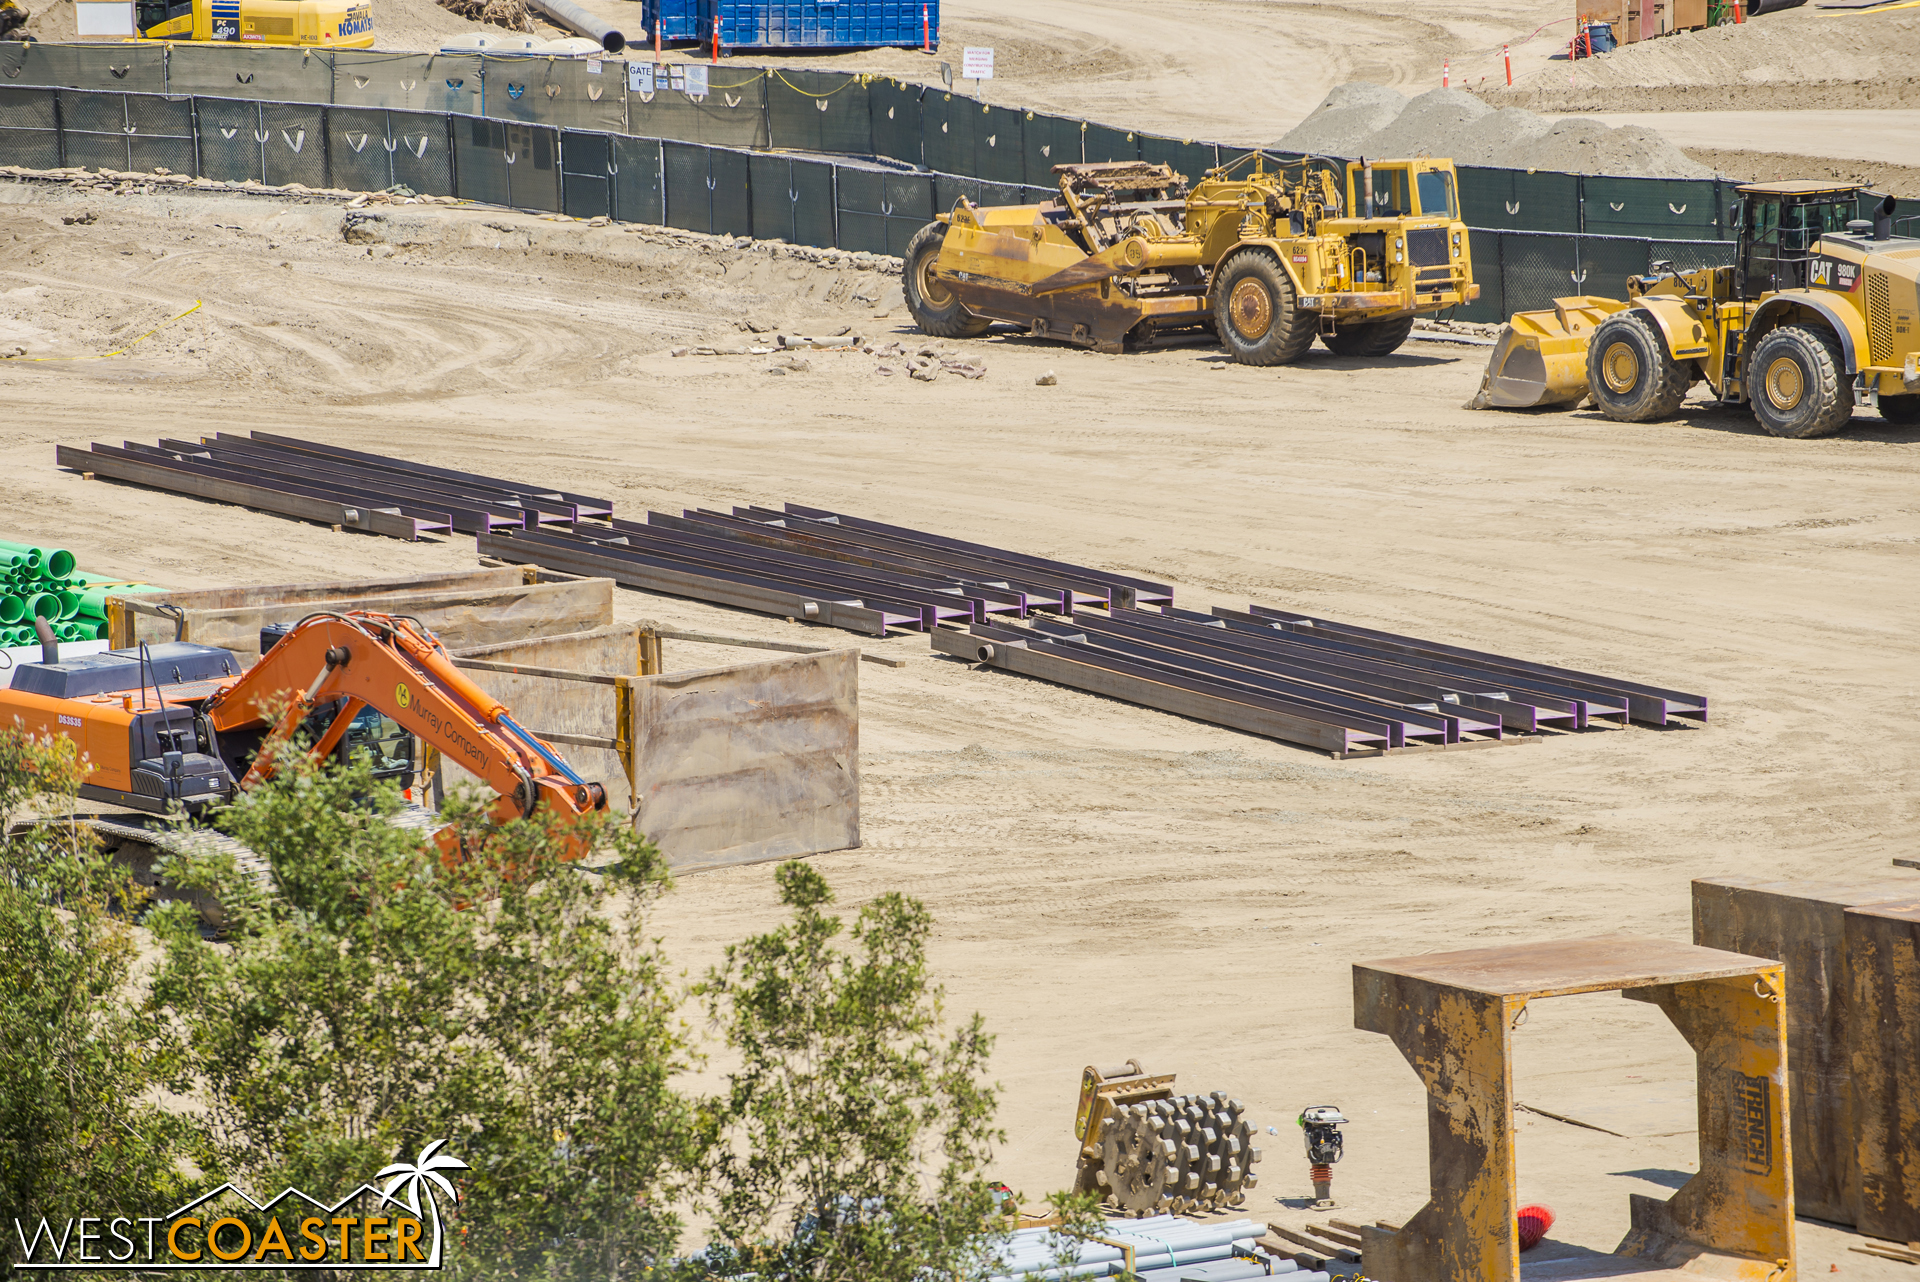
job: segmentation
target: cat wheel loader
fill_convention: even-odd
[[[1557,299],[1552,310],[1516,313],[1502,332],[1472,408],[1508,408],[1577,403],[1589,395],[1603,414],[1619,422],[1643,422],[1673,415],[1694,383],[1705,381],[1718,404],[1748,404],[1762,427],[1778,437],[1807,438],[1828,435],[1847,425],[1857,404],[1876,405],[1889,423],[1920,424],[1920,241],[1904,218],[1896,235],[1893,197],[1873,201],[1873,218],[1858,219],[1862,185],[1795,181],[1742,185],[1735,213],[1739,235],[1734,265],[1682,272],[1660,262],[1650,274],[1627,280],[1625,301],[1584,295]]]
[[[921,331],[944,338],[978,337],[997,321],[1018,324],[1033,334],[1103,351],[1219,340],[1239,363],[1266,366],[1296,361],[1317,337],[1338,356],[1383,357],[1404,343],[1416,318],[1478,297],[1450,159],[1347,163],[1339,176],[1327,162],[1308,159],[1269,170],[1258,152],[1208,172],[1189,192],[1185,178],[1165,164],[1122,162],[1055,165],[1060,199],[1022,206],[979,207],[964,198],[915,236],[904,257],[904,293]]]

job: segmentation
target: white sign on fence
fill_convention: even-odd
[[[115,39],[135,37],[138,33],[135,24],[135,7],[132,0],[81,0],[74,7],[77,35],[84,39]]]
[[[965,78],[980,80],[993,77],[994,50],[990,47],[984,48],[966,47],[963,52],[961,75]]]

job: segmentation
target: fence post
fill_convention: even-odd
[[[1586,174],[1576,175],[1576,234],[1585,232],[1585,215],[1586,195],[1585,188]]]

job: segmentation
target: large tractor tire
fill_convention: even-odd
[[[1289,275],[1268,252],[1250,248],[1236,254],[1220,267],[1214,302],[1215,327],[1222,342],[1236,362],[1256,366],[1272,366],[1296,361],[1310,346],[1316,333],[1315,319],[1300,307]]]
[[[1413,326],[1414,318],[1410,317],[1342,325],[1331,335],[1322,335],[1322,341],[1329,350],[1338,356],[1372,358],[1387,356],[1398,349],[1407,339]]]
[[[1850,421],[1854,404],[1851,386],[1843,373],[1839,344],[1829,330],[1805,325],[1786,325],[1769,331],[1754,346],[1748,369],[1748,399],[1760,424],[1770,433],[1783,438],[1804,439],[1827,436],[1841,429]]]
[[[935,276],[933,269],[940,255],[947,226],[934,221],[917,233],[907,247],[903,267],[903,291],[909,311],[919,328],[929,335],[942,338],[971,338],[984,333],[991,327],[992,321],[974,315],[965,308],[947,285]]]
[[[1588,352],[1588,386],[1595,403],[1608,418],[1624,422],[1645,422],[1667,417],[1678,409],[1691,382],[1686,371],[1675,361],[1654,321],[1639,310],[1630,309],[1612,314],[1596,328]]]
[[[1884,420],[1890,425],[1909,426],[1920,424],[1920,395],[1882,395],[1879,401],[1879,407]]]

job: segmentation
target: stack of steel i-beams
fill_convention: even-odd
[[[1169,585],[797,504],[648,514],[645,522],[615,519],[609,501],[264,433],[239,438],[223,433],[194,442],[58,450],[60,465],[101,476],[397,537],[456,531],[475,534],[479,555],[562,573],[611,578],[631,588],[795,618],[879,637],[899,628],[931,633],[934,650],[1029,676],[1347,757],[1399,751],[1539,742],[1542,734],[1641,723],[1706,722],[1705,697],[1258,606],[1203,615],[1175,608]]]
[[[610,577],[627,586],[803,619],[877,636],[891,629],[933,630],[944,625],[979,625],[991,618],[1023,620],[1032,612],[1172,604],[1167,585],[789,503],[783,512],[750,506],[727,513],[691,509],[679,517],[651,511],[645,523],[615,519],[605,526],[576,523],[570,532],[542,529],[490,531],[477,540],[480,554],[511,562],[534,562],[556,571]]]
[[[1407,750],[1540,742],[1542,732],[1624,727],[1629,720],[1663,726],[1670,721],[1705,723],[1706,697],[1438,643],[1256,605],[1243,612],[1216,607],[1210,616],[1168,606],[1155,611],[1118,607],[1103,613],[1076,609],[1068,620],[1036,620],[1023,628],[990,621],[934,634],[934,649],[1002,669],[1348,757]]]
[[[58,446],[57,464],[83,473],[297,518],[410,540],[426,534],[475,533],[607,518],[611,513],[610,501],[257,431],[245,436],[220,433],[195,442],[162,439],[155,447],[128,441],[120,448],[95,443],[90,450]]]

